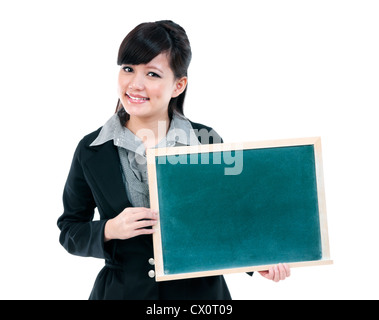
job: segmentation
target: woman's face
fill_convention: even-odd
[[[118,91],[120,99],[126,111],[130,114],[131,118],[134,117],[156,120],[166,120],[168,116],[168,105],[171,98],[179,96],[185,89],[187,82],[187,78],[185,77],[176,80],[174,74],[169,65],[168,56],[162,53],[157,56],[147,64],[133,65],[123,64],[120,70],[118,80]]]

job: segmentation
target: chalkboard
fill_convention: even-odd
[[[270,265],[287,262],[291,267],[330,264],[324,189],[320,138],[304,138],[299,139],[233,144],[219,144],[169,148],[148,150],[148,169],[151,207],[159,210],[159,222],[155,227],[155,232],[153,236],[156,273],[156,280],[161,281],[238,272],[266,270]]]

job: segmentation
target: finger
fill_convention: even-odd
[[[290,277],[291,273],[290,266],[289,268],[288,263],[287,265],[286,263],[282,265],[284,266],[286,273],[286,277]]]
[[[286,276],[286,272],[284,267],[282,263],[281,262],[278,266],[279,272],[279,279],[281,280],[285,280]]]
[[[157,224],[157,220],[140,220],[142,221],[138,221],[133,224],[133,229],[137,230],[138,229],[149,227],[153,226]]]
[[[131,213],[134,214],[139,212],[150,211],[150,209],[149,208],[141,207],[127,207],[129,208],[125,208],[123,212],[127,213]]]
[[[279,282],[280,272],[277,264],[276,266],[275,264],[274,268],[274,272],[273,281],[275,282]]]
[[[133,237],[135,237],[141,235],[146,235],[154,233],[155,231],[154,229],[150,229],[142,228],[143,229],[138,229],[133,232]]]
[[[270,267],[266,274],[263,276],[270,280],[273,280],[274,276],[274,271],[273,267]]]
[[[138,221],[144,219],[156,220],[158,219],[158,215],[152,211],[150,210],[146,211],[141,211],[133,215],[133,220]]]

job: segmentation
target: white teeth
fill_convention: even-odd
[[[148,100],[150,99],[146,98],[141,98],[133,97],[126,93],[127,96],[133,100],[137,101]]]

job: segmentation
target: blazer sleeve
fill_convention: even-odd
[[[87,257],[108,258],[109,256],[105,249],[104,238],[104,231],[106,220],[92,221],[94,216],[94,212],[96,205],[91,189],[84,175],[81,160],[81,150],[84,146],[83,139],[75,151],[68,177],[64,187],[63,200],[64,212],[59,218],[57,222],[58,227],[61,231],[59,240],[63,247],[71,254]]]

